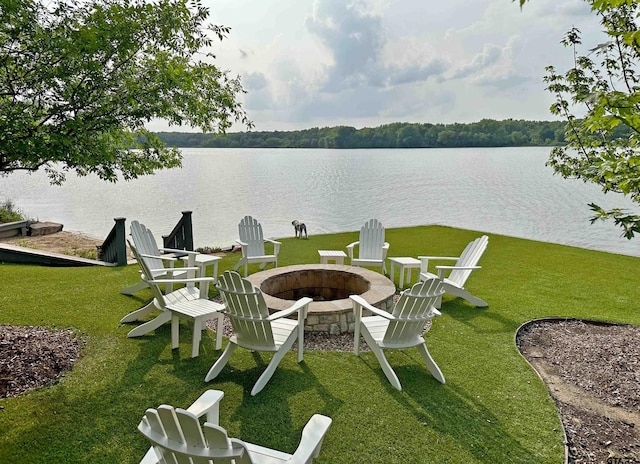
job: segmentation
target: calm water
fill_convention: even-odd
[[[12,199],[28,216],[63,223],[66,230],[83,232],[99,238],[105,238],[118,216],[141,221],[153,230],[157,238],[170,232],[185,209],[193,211],[195,246],[213,245],[230,246],[237,236],[237,223],[247,213],[259,219],[268,237],[293,237],[292,219],[306,222],[310,234],[358,230],[363,221],[376,216],[387,227],[438,224],[636,256],[640,256],[640,241],[621,239],[619,230],[609,223],[589,224],[589,202],[594,201],[605,207],[633,208],[633,203],[619,195],[603,195],[597,186],[560,179],[544,166],[549,148],[469,148],[464,149],[367,150],[184,149],[184,168],[165,171],[130,182],[111,184],[99,181],[95,177],[77,178],[70,176],[62,187],[50,186],[42,172],[32,175],[16,174],[0,179],[0,196]]]

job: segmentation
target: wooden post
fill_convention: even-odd
[[[115,228],[115,239],[116,261],[117,266],[123,266],[127,264],[126,238],[125,225],[126,218],[114,218],[116,223]]]
[[[192,251],[194,250],[193,234],[192,225],[192,211],[183,211],[182,213],[183,217],[182,222],[183,220],[184,240],[185,240],[184,244],[185,250]]]

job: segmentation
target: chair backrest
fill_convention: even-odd
[[[247,256],[262,256],[265,254],[264,249],[264,240],[262,226],[256,219],[250,216],[245,216],[240,222],[238,226],[239,230],[239,240],[248,244],[247,251]]]
[[[138,263],[141,269],[142,275],[143,280],[148,283],[154,297],[160,306],[161,308],[165,308],[166,304],[164,296],[158,285],[148,282],[153,279],[153,275],[146,259],[141,257],[138,250],[136,246],[129,241],[128,240],[128,244],[132,254]]]
[[[383,260],[383,248],[385,240],[385,230],[381,222],[376,219],[371,219],[362,226],[360,231],[359,244],[359,259],[372,259]]]
[[[229,317],[239,345],[259,350],[263,348],[270,349],[274,347],[274,339],[271,324],[268,320],[269,312],[263,295],[260,289],[253,286],[251,282],[241,277],[236,271],[226,271],[220,276],[216,286],[222,295],[225,306],[225,312]]]
[[[160,252],[158,248],[157,243],[151,231],[143,224],[135,220],[131,222],[130,232],[133,243],[137,249],[139,254],[136,258],[140,263],[141,259],[146,265],[148,269],[161,269],[165,266],[163,262],[160,258],[140,257],[141,254],[147,255],[160,256]],[[152,274],[147,277],[153,278]]]
[[[183,464],[208,464],[212,462],[216,464],[251,464],[252,460],[242,441],[228,438],[227,433],[222,427],[209,423],[204,423],[204,431],[200,424],[198,418],[189,411],[167,405],[161,405],[156,409],[148,408],[137,428],[146,438],[150,440],[157,455],[161,462]]]
[[[425,323],[435,315],[435,304],[445,291],[440,280],[435,277],[415,284],[408,290],[402,293],[399,300],[395,305],[392,311],[393,320],[391,320],[384,336],[384,343],[390,345],[397,343],[402,344],[415,340],[416,337],[420,337],[424,330]]]
[[[488,236],[483,235],[468,244],[455,264],[455,266],[476,266],[488,245]],[[447,278],[449,280],[463,286],[473,270],[453,270]]]

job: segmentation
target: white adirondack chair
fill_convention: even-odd
[[[376,219],[371,219],[362,226],[360,232],[359,241],[353,242],[347,246],[348,255],[351,260],[351,266],[368,266],[381,267],[383,274],[386,274],[386,267],[385,262],[389,248],[389,243],[385,242],[385,230],[382,224]],[[354,248],[358,244],[358,257],[354,258]]]
[[[354,349],[355,354],[359,356],[360,336],[361,331],[366,342],[378,360],[385,375],[392,385],[398,390],[402,389],[398,378],[385,357],[383,350],[388,349],[404,349],[417,347],[429,370],[438,381],[445,384],[445,379],[441,371],[429,353],[422,335],[424,331],[425,324],[435,316],[442,315],[435,307],[435,303],[444,292],[441,282],[436,277],[425,281],[414,284],[412,288],[403,292],[400,298],[390,313],[372,306],[359,295],[352,295],[355,316]],[[362,316],[363,308],[375,314],[371,316]]]
[[[157,243],[151,231],[145,225],[133,220],[130,229],[130,234],[134,244],[138,251],[138,256],[146,263],[147,268],[151,270],[150,278],[164,278],[170,275],[177,278],[182,278],[187,277],[187,271],[183,269],[173,270],[174,264],[177,260],[177,256],[181,256],[188,255],[187,267],[194,267],[195,263],[195,256],[200,253],[193,251],[165,248],[158,248]],[[131,295],[149,286],[142,280],[136,284],[125,288],[120,291],[123,294]],[[172,290],[172,284],[167,284],[167,292]]]
[[[152,279],[146,277],[153,274],[151,269],[147,266],[147,262],[139,253],[135,246],[129,242],[130,249],[142,269],[142,278],[152,291],[154,298],[150,303],[126,316],[120,321],[136,320],[155,309],[160,310],[160,314],[153,319],[142,324],[131,330],[127,336],[131,338],[144,335],[156,329],[166,323],[172,321],[172,315],[166,306],[181,303],[191,302],[204,310],[217,312],[216,339],[216,349],[221,349],[222,339],[223,310],[224,306],[218,303],[208,300],[208,294],[209,284],[217,282],[215,277],[197,277],[175,278],[169,274],[165,279],[158,278]],[[202,321],[194,321],[194,332],[193,351],[197,352],[201,335],[199,324]],[[169,284],[183,284],[185,285],[164,295],[160,286]],[[186,272],[194,272],[199,268],[193,267],[180,268]],[[175,344],[173,339],[177,337],[172,329],[172,344]]]
[[[253,396],[260,392],[272,376],[278,364],[297,339],[298,343],[298,363],[303,361],[304,322],[311,298],[304,297],[294,302],[290,308],[276,312],[270,315],[262,293],[259,288],[254,287],[248,280],[244,279],[236,272],[226,271],[220,278],[216,286],[222,295],[225,306],[224,312],[230,319],[234,333],[229,339],[229,343],[222,355],[209,370],[205,378],[206,383],[215,378],[223,369],[229,358],[238,346],[254,351],[269,351],[274,353],[271,361],[252,389],[251,394]],[[286,317],[298,313],[297,321]]]
[[[188,464],[246,464],[311,463],[319,454],[323,440],[332,422],[331,418],[315,413],[303,428],[300,442],[293,455],[228,437],[226,430],[219,425],[219,403],[225,394],[220,390],[206,390],[188,409],[175,408],[169,405],[162,405],[155,409],[147,409],[137,429],[153,444],[139,464],[183,463]],[[206,414],[206,421],[202,427],[199,419]]]
[[[442,280],[446,293],[460,297],[479,307],[485,307],[489,304],[481,299],[471,294],[464,286],[472,271],[482,267],[477,265],[478,262],[488,246],[488,236],[483,235],[468,244],[462,253],[459,257],[423,256],[419,256],[421,263],[421,270],[419,280],[425,280],[436,276]],[[436,265],[438,273],[437,275],[428,271],[429,260],[445,260],[456,261],[453,266]],[[437,309],[441,307],[441,298],[436,305]]]
[[[281,243],[273,240],[264,238],[261,224],[257,220],[250,216],[246,216],[239,222],[239,238],[236,242],[241,245],[242,257],[232,270],[236,271],[243,265],[245,278],[248,273],[248,264],[261,263],[260,269],[264,269],[268,263],[274,263],[274,267],[277,267],[277,259]],[[265,254],[264,242],[269,242],[273,244],[274,253],[270,255]]]

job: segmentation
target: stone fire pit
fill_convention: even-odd
[[[255,286],[260,288],[270,311],[275,311],[287,308],[297,299],[307,296],[314,300],[310,305],[304,330],[316,332],[326,332],[337,335],[341,333],[354,331],[354,319],[351,301],[349,295],[357,294],[373,305],[381,309],[391,309],[396,286],[387,278],[379,273],[367,269],[343,265],[321,264],[313,265],[297,265],[272,269],[256,273],[246,278]]]

